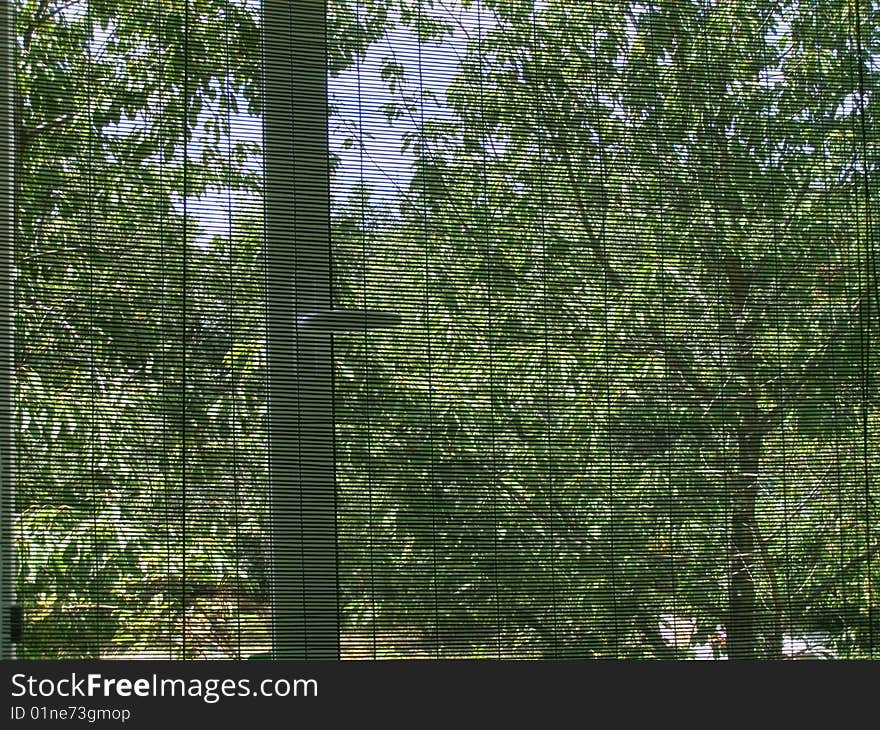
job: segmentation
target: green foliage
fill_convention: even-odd
[[[693,642],[723,648],[722,634],[740,631],[730,617],[735,518],[755,537],[743,560],[755,592],[753,648],[762,656],[779,656],[783,637],[823,631],[841,656],[868,657],[878,628],[877,474],[877,219],[878,9],[863,7],[858,45],[852,3],[461,1],[464,22],[429,0],[330,2],[330,73],[340,73],[399,25],[426,45],[467,36],[444,99],[418,84],[420,70],[389,56],[380,75],[394,97],[384,110],[390,124],[415,120],[400,144],[414,159],[412,178],[392,203],[362,182],[333,207],[335,303],[400,311],[404,325],[392,331],[339,335],[335,342],[340,574],[345,640],[382,656],[683,656],[688,646],[671,647],[658,627],[661,615],[694,618]],[[258,144],[234,129],[236,115],[261,113],[259,25],[254,3],[220,0],[93,0],[89,3],[19,2],[20,175],[17,241],[16,381],[19,594],[27,612],[26,657],[161,653],[176,656],[248,655],[266,648],[269,571],[262,240]],[[181,201],[217,192],[228,196],[227,231],[208,240],[181,210]],[[752,499],[752,511],[734,518],[737,505]]]
[[[663,611],[695,618],[695,643],[704,643],[730,622],[731,515],[739,499],[754,503],[744,519],[754,540],[743,562],[758,599],[749,609],[759,629],[747,641],[759,656],[780,656],[785,635],[824,630],[844,655],[866,656],[869,615],[876,616],[876,550],[865,531],[876,517],[865,495],[877,490],[869,453],[875,453],[876,359],[865,350],[875,306],[874,229],[865,230],[858,206],[876,206],[876,165],[857,161],[877,159],[860,132],[852,5],[759,3],[545,3],[483,3],[482,35],[473,34],[445,98],[453,118],[428,119],[403,144],[418,154],[400,223],[338,227],[336,268],[346,303],[402,308],[405,330],[349,342],[339,352],[340,366],[355,371],[340,384],[343,506],[361,521],[345,525],[351,566],[365,566],[344,586],[363,626],[408,626],[435,655],[666,656],[671,651],[657,633]],[[398,69],[385,79],[404,107],[419,109],[419,93]],[[349,202],[372,222],[384,214],[360,194]],[[863,58],[866,85],[877,86],[876,63]],[[873,103],[864,109],[867,129],[877,113]]]

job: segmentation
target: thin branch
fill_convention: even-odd
[[[48,8],[49,0],[41,0],[33,18],[26,28],[23,35],[23,49],[25,52],[29,50],[34,34],[39,26],[46,20],[46,12]]]
[[[55,119],[41,123],[33,127],[28,127],[24,125],[20,127],[18,136],[20,151],[23,151],[35,139],[45,134],[74,120],[77,115],[73,113],[67,113]]]
[[[589,245],[595,257],[606,274],[609,282],[612,286],[617,287],[621,285],[620,279],[608,260],[601,242],[593,229],[574,170],[572,162],[565,144],[560,147],[556,147],[555,151],[563,158],[569,183],[573,192],[581,223],[589,239]]]
[[[847,563],[836,571],[833,575],[820,583],[806,598],[799,602],[798,612],[803,613],[813,605],[815,601],[821,597],[832,588],[839,581],[860,565],[873,559],[876,555],[880,554],[880,540],[877,540],[860,554],[854,557]]]
[[[771,430],[774,426],[774,422],[781,417],[785,410],[792,402],[796,401],[801,392],[811,380],[818,368],[819,359],[837,339],[850,323],[849,317],[845,317],[839,322],[826,339],[805,361],[799,377],[788,386],[782,386],[777,389],[776,397],[781,401],[763,415],[763,423],[765,430]],[[849,308],[848,315],[852,316],[860,309],[864,301],[863,293]]]
[[[765,539],[768,543],[774,540],[785,530],[786,526],[790,525],[790,521],[797,516],[816,495],[824,485],[834,464],[828,466],[825,473],[812,489],[795,507],[786,517],[782,524]]]

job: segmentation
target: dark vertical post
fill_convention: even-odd
[[[14,541],[12,533],[12,518],[14,495],[12,455],[12,383],[14,342],[13,337],[13,265],[15,205],[14,196],[15,146],[14,62],[13,3],[7,0],[0,0],[0,658],[7,659],[13,656],[12,635],[12,614],[14,602]]]
[[[339,658],[331,341],[331,332],[295,326],[300,313],[329,309],[331,302],[325,0],[263,0],[264,149],[269,435],[269,475],[271,492],[273,649],[274,658]]]

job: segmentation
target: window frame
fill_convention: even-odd
[[[274,659],[337,659],[339,655],[338,574],[333,400],[332,333],[327,329],[296,326],[304,314],[331,309],[330,189],[328,147],[326,0],[263,0],[262,13],[266,314],[271,561],[272,649]]]

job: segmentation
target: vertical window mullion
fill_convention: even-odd
[[[326,79],[326,8],[323,0],[266,0],[263,5],[264,145],[268,399],[269,417],[269,471],[271,510],[273,646],[275,658],[336,658],[338,654],[338,620],[335,481],[331,333],[296,327],[297,316],[330,308],[329,178]]]

